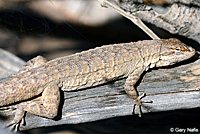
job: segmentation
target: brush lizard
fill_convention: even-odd
[[[133,112],[137,104],[139,111],[139,116],[141,116],[141,107],[144,107],[143,103],[152,101],[145,101],[141,100],[145,95],[144,93],[140,96],[134,87],[140,76],[143,72],[148,70],[149,68],[165,66],[171,65],[189,58],[195,54],[195,50],[191,47],[187,46],[177,39],[172,38],[170,39],[165,39],[147,40],[135,42],[118,44],[107,45],[86,51],[48,61],[44,57],[39,56],[27,62],[25,66],[15,75],[11,77],[11,78],[0,83],[0,108],[18,102],[14,120],[9,125],[16,127],[18,127],[24,116],[24,112],[26,111],[39,116],[50,118],[57,116],[60,99],[60,89],[64,91],[69,91],[81,89],[102,84],[120,78],[127,78],[125,83],[124,88],[129,97],[134,100]],[[42,97],[42,105],[32,99],[38,96]]]

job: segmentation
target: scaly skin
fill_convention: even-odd
[[[72,55],[55,59],[48,62],[43,58],[39,56],[27,62],[27,63],[16,75],[0,84],[0,107],[8,105],[25,100],[29,99],[29,101],[25,101],[18,104],[16,114],[14,120],[9,124],[18,127],[24,115],[25,111],[44,117],[53,118],[57,115],[59,102],[60,102],[60,93],[59,88],[64,91],[69,91],[81,89],[101,84],[120,78],[127,77],[124,88],[129,97],[135,100],[134,106],[143,107],[143,102],[152,102],[150,101],[142,101],[141,99],[145,95],[139,96],[134,87],[139,78],[142,73],[150,68],[156,67],[167,66],[187,59],[191,57],[195,54],[195,50],[176,39],[163,39],[161,40],[148,40],[128,43],[109,45],[100,47]],[[31,99],[40,95],[41,95],[43,105],[42,105]],[[140,111],[138,116],[141,116]]]

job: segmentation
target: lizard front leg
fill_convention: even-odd
[[[145,101],[141,100],[145,95],[145,93],[144,93],[140,96],[139,96],[137,91],[136,91],[135,87],[134,87],[137,82],[140,78],[141,74],[143,73],[145,69],[143,69],[142,67],[137,69],[131,74],[130,74],[126,80],[124,87],[126,92],[130,98],[132,98],[134,100],[133,109],[133,114],[134,112],[136,104],[138,107],[139,113],[139,117],[141,117],[141,107],[142,107],[149,112],[151,111],[147,109],[142,103],[152,103],[152,101]]]

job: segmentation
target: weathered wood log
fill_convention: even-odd
[[[8,52],[0,48],[0,78],[7,76],[7,75],[16,73],[25,63],[25,62],[11,53]]]
[[[144,4],[145,1],[148,2],[148,0],[105,0],[114,5],[124,12],[129,16],[134,16],[139,18],[146,22],[153,24],[158,27],[164,29],[169,32],[173,34],[178,34],[194,40],[200,43],[200,24],[199,22],[200,18],[199,13],[200,15],[200,7],[199,9],[200,2],[196,0],[181,1],[177,0],[163,0],[159,2],[171,2],[167,5],[164,5],[164,6],[157,4]],[[150,3],[152,2],[156,2],[156,0],[149,0]],[[124,15],[123,13],[120,14]]]
[[[61,92],[61,103],[58,117],[54,120],[36,116],[31,114],[27,113],[25,120],[26,120],[26,125],[20,127],[20,130],[29,130],[29,129],[47,126],[53,126],[63,124],[75,124],[94,121],[119,116],[132,115],[132,110],[133,102],[126,94],[123,89],[123,86],[125,79],[121,79],[107,84],[94,87],[77,91],[69,92]],[[199,93],[200,85],[199,86],[200,78],[200,60],[196,60],[195,62],[187,63],[189,62],[184,62],[176,66],[169,67],[165,68],[154,69],[144,74],[141,80],[138,84],[137,89],[140,94],[144,92],[148,95],[143,100],[151,100],[154,102],[149,104],[144,104],[153,112],[166,111],[171,110],[182,109],[186,109],[200,107],[200,97]],[[7,117],[3,123],[9,123],[13,118],[16,110],[4,110],[0,112],[0,115]],[[193,58],[193,61],[198,58],[197,56]],[[143,110],[143,113],[147,113],[147,111]],[[143,114],[144,117],[147,114]]]

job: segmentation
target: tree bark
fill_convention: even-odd
[[[173,34],[178,34],[194,40],[200,43],[200,22],[199,24],[200,18],[200,10],[199,5],[200,7],[200,2],[196,0],[189,0],[184,2],[186,3],[180,3],[185,1],[172,0],[166,5],[165,6],[156,4],[144,4],[142,0],[106,0],[117,6],[129,14],[133,16],[138,17],[144,21],[152,24],[160,28],[162,28],[169,32]],[[164,0],[163,1],[167,2],[170,0]],[[155,1],[157,0],[153,0],[151,1]]]

